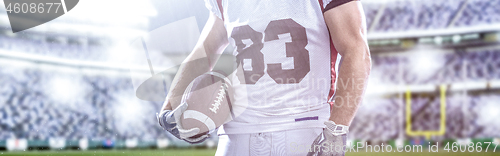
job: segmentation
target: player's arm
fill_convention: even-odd
[[[339,74],[335,97],[335,103],[331,112],[330,120],[338,124],[348,126],[350,125],[362,100],[371,68],[371,62],[370,53],[367,41],[365,15],[360,1],[352,1],[329,10],[324,13],[325,20],[332,37],[332,41],[342,58],[341,64],[339,68]]]
[[[218,17],[215,14],[211,13],[209,18],[202,31],[198,41],[194,49],[190,54],[183,62],[180,67],[173,81],[169,92],[163,105],[161,110],[171,110],[179,105],[183,94],[189,83],[197,77],[209,71],[213,68],[219,57],[228,44],[227,34],[224,25],[223,21]]]
[[[190,143],[199,143],[204,141],[208,136],[208,134],[197,136],[192,135],[197,133],[195,129],[179,129],[177,123],[183,111],[187,108],[187,104],[180,105],[182,98],[182,96],[188,85],[197,77],[211,70],[214,66],[223,51],[228,44],[227,34],[222,20],[214,14],[211,14],[206,24],[194,49],[183,62],[179,68],[173,81],[169,92],[159,114],[157,112],[157,119],[161,127],[166,130],[179,139],[185,140]],[[177,108],[178,106],[183,106],[173,111],[171,110]]]
[[[335,99],[335,103],[331,112],[330,120],[325,123],[326,127],[323,131],[314,141],[311,146],[311,150],[307,156],[318,155],[316,156],[345,155],[344,150],[339,150],[345,148],[347,135],[349,126],[356,113],[358,106],[361,102],[364,92],[371,67],[371,62],[369,49],[366,37],[366,26],[364,14],[360,1],[338,0],[333,0],[331,4],[336,4],[338,5],[324,12],[324,17],[334,44],[336,49],[342,57],[337,84]],[[325,144],[332,147],[333,150],[322,151],[319,147]]]

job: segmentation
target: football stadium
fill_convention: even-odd
[[[52,156],[93,155],[111,156],[118,155],[215,155],[219,138],[215,134],[201,144],[190,144],[178,139],[160,127],[155,115],[162,106],[176,71],[195,46],[210,13],[202,0],[82,0],[60,17],[35,27],[14,33],[9,20],[9,12],[14,11],[5,0],[0,5],[0,155],[45,155]],[[365,95],[357,113],[349,129],[346,155],[500,155],[500,70],[500,0],[361,0],[366,18],[367,33],[372,62],[372,67]],[[228,46],[215,67],[220,70],[233,71],[233,47]]]

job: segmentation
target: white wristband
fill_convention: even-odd
[[[329,131],[335,136],[346,134],[349,132],[349,127],[344,125],[339,125],[334,122],[329,120],[330,121],[325,121],[324,123]]]

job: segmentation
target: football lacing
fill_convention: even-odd
[[[217,109],[218,110],[225,95],[225,90],[227,87],[226,83],[225,85],[224,83],[220,88],[217,96],[212,105],[214,107],[210,108],[209,108],[212,112],[217,113]]]

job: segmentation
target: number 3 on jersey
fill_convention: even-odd
[[[278,35],[289,33],[291,37],[292,42],[286,43],[286,57],[292,57],[294,62],[294,68],[284,70],[281,63],[267,64],[267,73],[277,84],[289,84],[298,83],[306,76],[310,69],[309,51],[305,48],[308,43],[305,28],[293,20],[291,19],[283,19],[281,20],[276,20],[269,23],[264,32],[265,36],[264,42],[272,41],[279,39]],[[240,26],[233,29],[231,37],[234,39],[238,54],[236,56],[237,66],[243,67],[244,60],[251,60],[251,64],[252,70],[243,70],[243,77],[239,77],[240,82],[243,84],[255,84],[260,78],[264,76],[265,72],[264,54],[261,51],[264,46],[262,39],[263,38],[263,34],[254,30],[248,24],[243,26]],[[250,38],[253,44],[247,47],[242,41]]]

